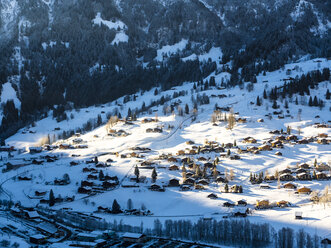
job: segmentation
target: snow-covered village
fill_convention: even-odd
[[[237,13],[226,0],[221,6],[211,1],[147,1],[143,7],[124,1],[96,2],[79,4],[67,3],[73,9],[60,14],[63,6],[57,1],[37,1],[41,5],[32,7],[26,0],[27,11],[14,0],[6,0],[0,8],[0,35],[4,34],[3,43],[0,36],[0,52],[9,58],[0,61],[0,247],[128,247],[132,248],[145,247],[253,247],[304,248],[331,247],[331,80],[330,39],[330,12],[320,10],[319,1],[298,1],[287,11],[295,27],[310,10],[316,17],[316,23],[311,24],[310,31],[320,45],[311,40],[306,42],[320,47],[317,54],[311,47],[299,48],[291,44],[296,52],[285,52],[286,48],[272,48],[266,57],[259,52],[268,47],[247,38],[240,38],[243,44],[232,45],[206,35],[209,45],[185,33],[173,39],[150,43],[151,52],[137,47],[135,62],[127,60],[129,48],[141,33],[133,28],[131,21],[141,18],[129,13],[131,4],[144,13],[150,22],[147,27],[141,27],[143,33],[161,32],[163,25],[149,20],[151,5],[167,16],[185,6],[199,12],[208,21],[209,15],[226,27],[241,28],[234,25],[230,14]],[[109,59],[104,53],[95,59],[90,49],[91,58],[79,61],[75,44],[69,40],[77,34],[62,35],[61,15],[73,17],[75,8],[81,10],[92,36],[107,40]],[[34,29],[40,17],[32,17],[30,11],[41,7],[47,16],[48,30],[38,42],[34,40],[39,31]],[[259,5],[252,0],[244,8],[254,6],[258,22],[260,12],[270,7],[274,12],[283,6],[289,6],[289,1]],[[10,53],[8,40],[18,42]],[[110,14],[105,14],[104,9],[117,8]],[[48,66],[47,58],[54,61]],[[14,24],[17,18],[18,32]]]

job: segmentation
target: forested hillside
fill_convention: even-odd
[[[244,1],[210,0],[175,0],[171,1],[151,0],[116,0],[112,1],[98,0],[21,0],[5,0],[0,2],[0,117],[2,121],[0,129],[1,136],[6,137],[23,125],[40,118],[56,105],[61,105],[61,109],[65,109],[104,103],[125,95],[149,89],[157,84],[166,90],[175,85],[179,85],[186,81],[198,81],[215,70],[231,72],[230,86],[246,81],[254,81],[258,72],[275,70],[290,61],[295,61],[308,54],[312,57],[331,57],[330,17],[331,5],[329,1],[315,0]],[[221,48],[222,54],[216,55],[222,60],[210,59],[182,59],[194,54],[198,55],[207,53],[217,47]],[[176,44],[185,44],[173,53],[161,54],[161,60],[157,59],[162,47]],[[10,98],[4,96],[8,88],[13,89],[17,95]]]

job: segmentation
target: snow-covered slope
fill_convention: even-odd
[[[290,202],[293,206],[284,209],[276,208],[268,210],[254,210],[250,219],[254,222],[269,222],[276,228],[287,226],[309,230],[318,230],[318,234],[323,237],[330,237],[330,205],[314,205],[309,201],[310,195],[295,194],[293,190],[278,188],[277,181],[269,182],[270,189],[261,189],[259,184],[250,184],[249,179],[250,173],[268,172],[272,174],[288,167],[294,168],[299,163],[307,163],[312,166],[316,158],[319,163],[330,164],[331,154],[330,144],[324,145],[314,142],[303,144],[286,143],[283,149],[275,149],[271,151],[263,151],[259,154],[246,153],[240,154],[241,160],[232,160],[227,157],[221,157],[217,169],[223,173],[234,173],[234,178],[229,182],[229,186],[240,185],[244,188],[242,194],[224,193],[224,184],[219,184],[212,181],[202,190],[181,191],[178,187],[166,188],[165,192],[155,192],[148,189],[151,184],[151,170],[140,167],[143,161],[155,161],[155,167],[158,175],[156,181],[158,185],[167,185],[170,179],[176,178],[182,183],[181,170],[169,170],[169,166],[176,164],[180,168],[182,163],[156,159],[159,155],[172,153],[177,159],[184,157],[175,155],[180,150],[186,151],[192,147],[185,142],[191,140],[198,146],[203,146],[206,140],[222,144],[233,143],[236,139],[237,146],[244,149],[249,146],[242,141],[246,136],[253,136],[257,141],[256,146],[261,146],[266,140],[276,137],[268,132],[277,129],[286,130],[287,126],[292,126],[292,133],[300,138],[315,136],[321,133],[331,134],[331,128],[316,128],[315,122],[326,123],[330,121],[330,101],[326,101],[324,109],[303,105],[296,105],[294,101],[289,101],[289,108],[285,110],[283,101],[277,101],[281,107],[277,111],[284,110],[285,119],[271,113],[270,118],[265,115],[275,111],[268,100],[263,100],[262,106],[255,106],[256,96],[262,96],[263,90],[282,85],[284,78],[288,78],[288,69],[291,69],[291,78],[316,69],[331,68],[331,62],[323,58],[285,65],[283,69],[258,76],[253,92],[238,88],[224,89],[220,87],[221,82],[229,79],[229,74],[224,72],[217,75],[210,75],[206,80],[215,77],[217,88],[213,87],[200,92],[200,86],[195,89],[194,83],[189,83],[155,95],[153,90],[136,95],[136,100],[123,103],[123,98],[103,106],[93,107],[67,112],[71,119],[58,123],[50,116],[35,123],[34,127],[25,128],[6,140],[6,144],[21,148],[34,147],[41,138],[60,134],[63,130],[78,129],[89,119],[96,118],[99,113],[106,122],[106,114],[118,112],[125,116],[129,109],[134,110],[145,102],[146,106],[164,96],[173,96],[174,92],[188,92],[164,104],[169,106],[177,101],[183,110],[186,103],[189,107],[190,114],[179,115],[178,109],[174,108],[174,114],[163,114],[164,106],[155,106],[131,124],[120,122],[113,127],[114,130],[122,130],[129,135],[125,137],[114,137],[107,135],[106,126],[102,126],[81,136],[82,142],[89,148],[63,150],[57,149],[48,152],[44,151],[41,155],[57,155],[60,159],[53,163],[45,163],[41,165],[29,165],[0,175],[0,182],[17,175],[31,176],[32,181],[22,181],[8,180],[2,185],[6,192],[10,192],[14,201],[18,200],[24,205],[35,205],[40,200],[31,198],[35,191],[47,191],[51,189],[62,197],[76,195],[76,200],[64,205],[83,212],[94,212],[98,206],[111,207],[111,203],[115,198],[124,209],[128,199],[132,199],[135,208],[139,208],[143,204],[153,213],[154,217],[138,217],[118,215],[96,214],[108,220],[122,220],[126,223],[138,225],[143,221],[145,226],[152,226],[154,219],[190,219],[194,221],[201,217],[210,217],[217,219],[230,214],[233,210],[223,207],[224,202],[245,199],[250,208],[254,208],[257,200],[268,199],[271,203],[283,200]],[[96,157],[103,162],[112,158],[111,166],[102,169],[105,174],[119,177],[120,187],[89,197],[87,201],[83,199],[85,195],[77,194],[78,186],[82,180],[86,180],[87,174],[82,172],[83,167],[93,168],[83,162]],[[210,122],[216,104],[220,107],[232,107],[238,118],[246,118],[246,123],[237,123],[233,130],[228,130],[226,122],[217,122],[216,126]],[[327,180],[294,181],[299,188],[303,186],[322,192],[324,187],[331,183]],[[198,95],[207,94],[211,103],[199,106],[195,121],[191,118],[192,100]],[[30,154],[22,151],[7,159],[6,153],[2,153],[5,162],[27,160],[38,157],[38,154]],[[311,90],[311,95],[324,99],[326,90],[331,90],[330,82],[319,83],[319,87]],[[56,186],[45,182],[51,182],[56,178],[62,178],[64,173],[68,173],[72,182],[66,186]],[[151,148],[151,152],[139,153],[142,157],[118,156],[114,154],[131,154],[131,147]],[[139,165],[141,176],[145,176],[146,180],[142,183],[136,184],[128,178],[134,177],[134,165]],[[207,153],[189,156],[196,159],[201,155],[211,162],[221,153]],[[163,127],[163,133],[146,133],[147,128]],[[142,124],[143,118],[154,118],[158,113],[158,122]],[[294,220],[294,213],[298,211],[303,211],[304,220]],[[211,193],[218,194],[218,199],[212,200],[206,197]],[[57,141],[57,144],[74,142],[74,137],[64,141]],[[135,185],[139,188],[127,188],[122,185]],[[79,162],[75,167],[68,164],[73,161]],[[237,149],[232,147],[231,154],[237,154]],[[275,151],[280,151],[283,156],[276,156]],[[54,207],[61,208],[63,203]],[[264,118],[264,122],[256,121]],[[91,180],[97,184],[99,180]],[[227,97],[217,97],[223,94]]]

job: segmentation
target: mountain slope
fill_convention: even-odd
[[[15,123],[25,123],[33,121],[55,105],[84,106],[108,102],[122,96],[159,85],[166,89],[187,81],[198,81],[216,69],[230,72],[233,76],[230,82],[234,85],[244,81],[251,81],[259,72],[274,70],[281,67],[285,62],[295,60],[308,53],[312,57],[321,56],[330,57],[330,4],[318,0],[304,1],[247,1],[244,5],[241,1],[185,0],[167,1],[145,0],[132,1],[128,0],[116,1],[60,1],[37,0],[11,1],[5,0],[0,4],[0,32],[5,33],[0,39],[0,53],[5,55],[0,57],[0,84],[11,83],[21,103],[19,119]],[[222,51],[222,59],[202,61],[179,59],[208,53],[211,49],[220,47]],[[176,53],[164,56],[159,60],[161,48],[179,43],[183,40],[187,40],[186,46]],[[22,125],[2,124],[1,133],[7,136]],[[211,55],[212,58],[220,57],[220,53]],[[123,23],[124,29],[115,23]],[[100,22],[95,25],[96,17]]]

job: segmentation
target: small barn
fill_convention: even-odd
[[[295,219],[302,219],[303,217],[302,216],[302,212],[298,211],[296,211],[295,214]]]
[[[37,235],[30,236],[29,241],[34,244],[45,244],[47,241],[46,236],[39,234],[35,234]]]
[[[122,240],[126,242],[135,243],[142,243],[146,241],[146,236],[143,234],[137,233],[133,233],[127,232],[122,235]]]

